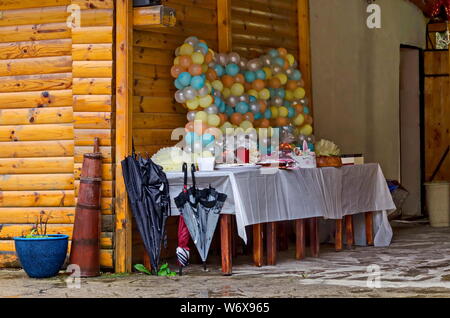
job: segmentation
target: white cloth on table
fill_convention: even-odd
[[[354,215],[370,211],[377,212],[374,219],[375,241],[375,246],[388,246],[392,237],[392,230],[387,219],[386,210],[396,209],[380,167],[377,163],[363,165],[345,166],[341,168],[327,168],[288,170],[283,170],[268,168],[205,172],[196,172],[196,184],[198,188],[212,187],[228,196],[221,213],[236,214],[237,227],[239,235],[246,243],[247,239],[244,227],[254,224],[319,217],[327,219],[339,219],[346,215]],[[170,186],[170,193],[172,200],[182,191],[183,183],[183,173],[166,173]],[[365,241],[364,228],[364,221],[355,216],[355,243],[362,246]],[[172,203],[172,215],[180,215],[174,203]],[[189,175],[188,186],[192,185],[192,181]]]

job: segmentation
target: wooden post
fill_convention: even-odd
[[[253,228],[253,257],[254,265],[258,267],[264,266],[263,265],[264,260],[263,243],[263,224],[256,224],[252,226]]]
[[[335,243],[335,250],[338,251],[342,251],[343,249],[343,220],[341,219],[337,219],[339,220],[336,220]]]
[[[301,219],[295,221],[296,229],[296,259],[299,260],[304,259],[305,255],[305,220]]]
[[[219,52],[224,53],[229,53],[232,49],[231,25],[230,21],[231,17],[231,0],[217,0],[218,32],[218,36]]]
[[[232,237],[231,228],[231,219],[232,215],[228,214],[222,214],[220,218],[221,242],[222,269],[222,273],[227,276],[232,274],[232,250],[231,241]]]
[[[353,222],[353,216],[351,215],[346,215],[345,218],[346,236],[346,244],[348,249],[351,249],[354,243],[354,239]]]
[[[310,21],[309,0],[297,0],[298,16],[298,25],[299,47],[299,63],[300,69],[303,75],[302,78],[304,79],[305,83],[306,96],[308,97],[310,110],[312,116],[313,105],[312,84],[311,61],[310,29]]]
[[[318,218],[316,217],[314,218],[310,218],[309,221],[310,247],[311,255],[313,257],[319,257],[320,244],[318,228]]]
[[[116,153],[115,157],[116,163],[115,201],[116,221],[115,246],[115,271],[119,273],[122,272],[130,272],[132,267],[132,229],[131,224],[132,216],[129,207],[127,194],[122,173],[121,161],[131,152],[133,97],[132,58],[132,52],[133,20],[132,11],[133,7],[132,0],[116,0],[116,121]]]
[[[366,213],[365,214],[365,223],[366,241],[368,246],[373,246],[374,244],[373,222],[373,212],[368,212]]]
[[[143,264],[150,272],[152,269],[151,262],[149,254],[145,251],[144,250],[143,257]]]
[[[277,223],[275,222],[271,222],[267,223],[267,264],[270,265],[276,265],[277,259]]]

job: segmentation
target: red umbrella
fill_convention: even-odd
[[[179,274],[181,277],[182,273],[182,268],[187,266],[189,264],[189,260],[190,254],[188,245],[190,237],[189,231],[184,221],[183,215],[182,217],[181,215],[179,219],[178,230],[178,246],[176,252],[177,257],[180,268]]]

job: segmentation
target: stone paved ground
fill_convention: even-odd
[[[38,280],[28,278],[22,270],[0,270],[0,297],[190,297],[381,297],[450,297],[450,229],[433,229],[428,226],[396,226],[394,241],[389,248],[360,247],[337,253],[330,247],[322,246],[320,259],[308,258],[300,262],[293,260],[291,251],[283,252],[276,267],[254,268],[247,257],[239,257],[232,277],[222,277],[218,266],[210,265],[208,271],[204,272],[199,265],[192,265],[182,277],[171,278],[146,276],[142,274],[136,274],[121,276],[106,274],[94,279],[82,279],[81,289],[69,289],[64,281],[67,277],[62,274],[55,278]],[[379,268],[381,276],[379,283],[381,288],[367,288],[368,277],[376,277]],[[377,280],[371,279],[372,285],[376,285]],[[211,264],[218,264],[217,260],[211,260]]]

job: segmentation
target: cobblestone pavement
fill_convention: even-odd
[[[231,277],[221,276],[219,266],[211,265],[205,273],[199,265],[193,265],[187,269],[182,277],[153,277],[140,274],[121,275],[104,274],[100,277],[91,279],[82,279],[81,288],[68,288],[63,274],[51,279],[29,279],[22,270],[0,270],[0,297],[18,298],[23,297],[206,297],[389,297],[450,297],[450,229],[433,229],[425,225],[408,226],[394,227],[394,242],[389,248],[359,247],[338,253],[334,252],[331,246],[321,246],[321,257],[317,259],[309,258],[302,261],[294,261],[292,250],[280,254],[278,265],[256,268],[252,266],[250,257],[242,256],[237,259]],[[218,264],[218,260],[211,259],[210,264]]]

